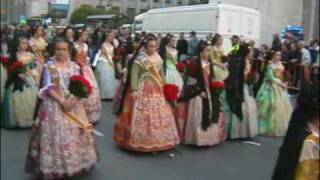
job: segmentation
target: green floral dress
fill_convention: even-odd
[[[281,80],[284,68],[280,61],[279,63],[271,63],[268,68],[266,72],[264,81],[257,95],[258,120],[259,132],[262,135],[281,137],[284,136],[287,130],[288,124],[292,111],[292,106],[290,102],[287,90],[284,89],[278,84],[283,82]]]

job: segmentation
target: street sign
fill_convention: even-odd
[[[27,17],[24,15],[20,15],[19,19],[19,23],[22,24],[27,24]]]

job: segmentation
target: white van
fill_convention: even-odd
[[[233,35],[237,35],[241,38],[253,40],[259,45],[260,23],[260,12],[256,10],[239,6],[217,3],[188,6],[182,6],[156,9],[152,9],[145,13],[136,16],[133,26],[133,32],[140,32],[145,31],[149,33],[158,33],[165,34],[169,33],[178,37],[179,33],[183,32],[188,35],[192,31],[196,32],[198,37],[203,38],[210,33],[214,34],[219,33],[224,37],[225,41],[224,40],[225,49],[228,49],[231,45],[229,38]]]

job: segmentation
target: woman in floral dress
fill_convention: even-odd
[[[68,98],[65,96],[71,76],[80,74],[80,67],[69,59],[69,43],[65,40],[58,40],[55,45],[55,59],[46,64],[43,75],[44,85],[40,91],[39,96],[42,100],[38,115],[38,119],[35,123],[32,132],[26,163],[26,171],[34,174],[42,179],[66,179],[69,177],[78,175],[89,170],[95,165],[98,160],[97,148],[94,138],[88,129],[78,127],[65,112],[73,113],[79,121],[85,124],[89,124],[87,116],[80,98]]]
[[[156,36],[149,34],[143,40],[139,49],[144,48],[142,52],[137,51],[132,61],[129,61],[128,70],[128,76],[126,79],[121,113],[117,116],[117,121],[115,125],[115,140],[117,144],[126,149],[143,152],[153,152],[171,149],[179,143],[179,139],[174,117],[173,111],[170,105],[166,100],[163,93],[163,89],[164,78],[162,62],[161,58],[156,51]]]
[[[88,116],[91,123],[97,123],[99,120],[101,113],[101,103],[100,99],[98,83],[97,82],[93,72],[89,64],[88,47],[89,46],[85,43],[88,41],[88,32],[85,30],[79,30],[77,36],[77,40],[74,44],[76,50],[75,61],[79,64],[81,65],[81,73],[89,80],[92,85],[94,89],[93,92],[87,100],[85,100],[84,105],[85,108]]]
[[[33,116],[36,104],[37,95],[39,80],[39,75],[36,69],[36,64],[34,55],[28,51],[29,46],[27,37],[18,37],[18,44],[15,49],[17,49],[10,56],[12,66],[20,61],[26,69],[25,72],[18,72],[14,73],[9,71],[9,77],[6,83],[6,88],[3,101],[1,107],[1,117],[2,125],[6,128],[27,128],[32,126],[33,122]]]

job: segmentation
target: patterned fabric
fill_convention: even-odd
[[[99,92],[99,88],[93,72],[90,66],[86,65],[85,67],[84,65],[82,69],[84,77],[89,80],[93,86],[93,90],[92,94],[88,98],[84,100],[84,107],[88,116],[90,122],[92,123],[96,123],[99,121],[101,113],[101,104]]]
[[[98,160],[98,155],[95,140],[91,134],[84,134],[84,132],[74,124],[68,120],[67,120],[56,101],[47,96],[47,91],[54,86],[51,82],[50,74],[46,68],[45,69],[44,75],[45,87],[39,91],[39,97],[43,99],[38,116],[38,120],[33,127],[26,164],[26,171],[32,173],[39,175],[44,179],[52,179],[65,178],[77,175],[92,168]],[[69,83],[69,78],[73,75],[79,74],[79,68],[75,63],[70,62],[68,71],[63,72],[58,70],[58,74],[60,78],[60,86],[64,92],[66,91]],[[81,103],[71,110],[71,112],[78,116],[81,121],[88,121],[85,111]]]
[[[153,81],[148,70],[144,69],[140,59],[136,59],[135,63],[139,63],[140,71],[138,78],[138,82],[137,97],[135,101],[132,98],[132,93],[130,89],[125,98],[125,99],[123,112],[118,117],[115,127],[115,141],[121,146],[127,149],[144,152],[160,151],[172,148],[179,143],[179,139],[174,117],[172,109],[165,99],[162,90],[162,88]],[[158,63],[154,66],[158,69],[161,68],[161,61],[151,60],[153,62]],[[143,59],[143,55],[138,57]]]
[[[23,75],[25,75],[25,83],[22,91],[19,90],[13,91],[14,85],[11,85],[6,89],[1,107],[2,111],[1,112],[1,123],[3,127],[8,128],[30,128],[33,123],[33,117],[36,104],[37,94],[38,89],[37,85],[38,75],[33,57],[28,55],[27,52],[25,56],[18,58],[27,66],[27,72]]]
[[[276,136],[280,137],[284,136],[287,130],[288,123],[292,112],[292,108],[287,91],[278,85],[278,83],[282,82],[281,79],[283,71],[283,66],[279,65],[269,65],[265,77],[263,84],[258,92],[256,100],[257,100],[258,115],[258,119],[259,133],[263,135]]]
[[[319,180],[320,176],[319,165],[319,150],[320,146],[319,139],[319,135],[315,133],[312,133],[305,139],[300,156],[300,158],[298,166],[297,165],[295,176],[295,180]]]

